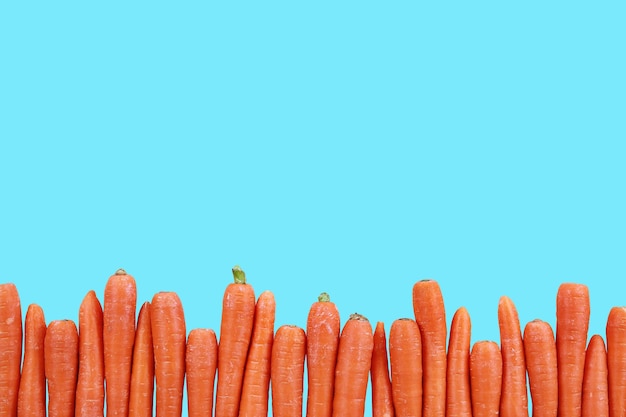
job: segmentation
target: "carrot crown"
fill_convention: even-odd
[[[246,278],[245,273],[240,267],[236,265],[232,269],[234,280],[235,283],[240,284],[246,284]]]
[[[322,292],[318,297],[318,301],[321,302],[328,302],[330,301],[330,297],[328,293],[324,292]]]
[[[115,273],[115,275],[126,275],[126,271],[123,269],[122,268],[118,269]]]

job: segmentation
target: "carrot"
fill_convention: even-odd
[[[605,344],[603,338],[598,334],[594,334],[591,338],[586,352],[582,394],[582,417],[609,417],[609,412],[608,377],[607,358]]]
[[[523,340],[524,349],[528,378],[532,400],[532,417],[556,417],[558,406],[558,385],[557,362],[557,354],[554,334],[550,323],[536,319],[527,323],[524,329]]]
[[[0,417],[15,417],[17,413],[18,396],[20,381],[20,372],[22,356],[22,316],[20,299],[16,286],[12,283],[0,284]]]
[[[252,338],[248,354],[244,373],[239,413],[239,417],[250,417],[254,416],[265,417],[268,413],[268,406],[270,375],[271,370],[270,366],[274,334],[275,312],[276,305],[273,293],[269,291],[263,291],[256,302]]]
[[[46,385],[44,361],[44,342],[46,331],[46,324],[43,310],[38,304],[30,304],[27,310],[24,329],[24,360],[20,382],[18,398],[17,415],[21,417],[46,417]]]
[[[44,341],[44,349],[45,373],[48,385],[48,417],[73,417],[75,413],[75,400],[78,371],[78,353],[79,337],[76,325],[73,320],[54,320],[48,325]]]
[[[607,319],[606,330],[606,338],[608,378],[609,415],[612,417],[625,415],[626,405],[626,307],[616,307],[611,308]]]
[[[422,380],[422,346],[419,328],[415,320],[402,318],[394,321],[391,326],[389,338],[389,353],[391,369],[391,375],[392,395],[395,412],[398,417],[413,416],[422,416],[422,395],[423,391]]]
[[[150,310],[155,369],[156,393],[156,417],[180,417],[182,413],[183,394],[185,373],[186,325],[182,303],[176,292],[161,291],[155,294],[152,300]]]
[[[135,336],[135,322],[137,293],[135,279],[126,273],[123,269],[119,269],[116,273],[109,278],[105,286],[104,295],[103,320],[103,337],[106,410],[107,417],[128,417],[130,383],[132,363],[133,348]]]
[[[186,363],[185,367],[186,371],[188,415],[190,417],[199,417],[212,416],[214,384],[217,365],[217,359],[218,345],[216,335],[212,329],[200,328],[190,330],[187,341],[185,359]]]
[[[518,314],[515,305],[509,297],[501,296],[498,307],[498,319],[501,343],[502,367],[502,382],[500,412],[502,417],[528,417],[528,400],[526,374],[526,367],[523,342]]]
[[[272,386],[271,390],[272,402],[272,416],[279,417],[302,416],[304,365],[306,350],[306,335],[303,329],[294,325],[282,325],[276,332],[271,355],[271,376]]]
[[[133,354],[129,400],[129,417],[152,417],[153,410],[154,388],[154,354],[151,324],[151,306],[150,302],[146,301],[142,304],[138,315]]]
[[[472,417],[471,394],[469,370],[469,365],[471,334],[471,322],[469,314],[465,307],[459,307],[455,313],[452,320],[450,330],[450,336],[447,359],[446,415],[449,417]]]
[[[96,295],[95,291],[91,290],[85,296],[79,308],[79,361],[75,411],[76,417],[100,417],[104,415],[105,390],[104,379],[103,322],[103,312],[101,304]]]
[[[412,293],[414,314],[421,333],[423,370],[423,417],[441,417],[445,415],[446,401],[446,369],[447,365],[446,346],[447,332],[444,302],[439,284],[434,280],[422,280],[414,284]]]
[[[345,323],[340,336],[335,371],[335,383],[333,399],[333,417],[363,417],[370,368],[373,349],[373,336],[371,324],[368,319],[361,315],[354,313]]]
[[[255,297],[253,287],[246,282],[245,272],[238,266],[234,266],[233,270],[234,282],[229,284],[226,288],[223,297],[219,347],[218,352],[218,375],[215,405],[215,417],[237,417],[240,405],[244,371],[254,323]]]
[[[322,293],[309,309],[306,328],[307,342],[307,372],[308,384],[306,417],[332,417],[332,400],[334,388],[335,369],[339,339],[341,327],[339,311],[327,293]]]
[[[500,406],[502,382],[502,370],[503,364],[500,349],[495,341],[482,340],[474,343],[470,355],[470,363],[469,361],[470,373],[471,397],[473,417],[491,417],[500,415]]]
[[[393,403],[392,384],[390,379],[386,336],[383,322],[380,321],[376,324],[373,336],[373,348],[370,374],[372,387],[372,417],[394,417],[395,413]]]
[[[559,396],[558,407],[558,416],[563,417],[581,417],[582,387],[586,346],[590,314],[590,304],[588,287],[582,284],[570,283],[564,283],[559,286],[556,302],[556,339]]]

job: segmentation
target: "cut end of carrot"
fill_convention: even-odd
[[[330,297],[328,293],[324,292],[322,292],[318,297],[318,301],[321,302],[330,302]]]
[[[351,313],[349,317],[350,320],[359,320],[368,321],[368,319],[364,316],[358,313]]]
[[[115,275],[127,275],[126,271],[123,269],[122,268],[118,269],[115,273]]]
[[[235,283],[240,284],[246,284],[246,279],[245,272],[237,265],[232,268],[232,269],[234,280]]]

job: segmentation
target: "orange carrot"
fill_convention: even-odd
[[[370,368],[373,349],[373,336],[371,324],[364,316],[355,313],[351,315],[345,324],[340,335],[335,373],[335,383],[333,399],[333,417],[363,417]]]
[[[588,288],[584,284],[564,283],[559,286],[557,294],[556,313],[556,336],[558,379],[559,392],[558,413],[559,417],[581,417],[582,387],[586,346],[590,314],[590,304]]]
[[[608,373],[606,349],[603,338],[598,334],[594,334],[591,338],[586,352],[584,373],[583,378],[582,403],[582,417],[609,417]]]
[[[16,286],[12,283],[0,284],[0,417],[15,417],[17,413],[17,406],[20,381],[20,373],[22,354],[22,316],[20,299]]]
[[[104,294],[103,323],[104,373],[106,382],[105,386],[106,412],[106,417],[128,417],[128,411],[133,349],[135,334],[135,322],[137,293],[135,279],[126,273],[123,269],[119,269],[116,273],[109,278],[105,286]]]
[[[491,417],[500,415],[500,406],[502,382],[502,365],[503,367],[501,352],[496,342],[483,340],[474,343],[470,355],[470,373],[471,397],[473,417]]]
[[[557,354],[554,334],[550,323],[536,319],[527,323],[524,329],[523,340],[525,358],[532,402],[532,417],[556,417],[558,408],[558,385],[557,362]]]
[[[394,321],[391,326],[389,338],[389,353],[391,369],[391,375],[392,395],[395,412],[399,417],[406,416],[422,416],[422,395],[423,391],[422,380],[422,346],[419,328],[415,320],[402,318]]]
[[[75,400],[78,371],[78,348],[79,340],[78,331],[75,324],[72,320],[54,320],[48,325],[44,341],[44,352],[45,370],[48,386],[48,417],[73,417],[75,413]]]
[[[185,359],[186,363],[186,369],[188,417],[201,417],[212,416],[214,384],[217,365],[217,359],[218,345],[216,335],[212,329],[202,328],[195,328],[190,331],[188,337],[187,342]]]
[[[393,397],[391,381],[390,379],[386,336],[383,322],[380,321],[376,324],[373,336],[373,348],[370,374],[372,387],[372,417],[394,417],[395,413],[393,405]]]
[[[186,335],[187,337],[185,318],[182,303],[176,292],[157,292],[153,297],[150,309],[152,338],[154,353],[156,392],[156,417],[180,417],[182,412],[183,395],[185,371]]]
[[[607,363],[608,369],[608,385],[609,413],[610,417],[623,416],[626,409],[626,307],[616,307],[611,308],[607,319],[606,332]]]
[[[471,334],[471,322],[469,314],[465,307],[459,307],[455,313],[452,320],[450,330],[450,336],[447,359],[446,417],[472,417],[471,392],[469,370],[469,365]]]
[[[264,291],[260,295],[256,303],[253,328],[252,339],[247,358],[244,374],[239,413],[239,417],[265,417],[268,413],[268,405],[270,374],[271,370],[270,366],[274,333],[275,311],[276,305],[273,293],[269,291]]]
[[[272,347],[271,362],[271,376],[272,386],[271,390],[272,402],[272,415],[276,417],[302,416],[304,365],[306,350],[306,335],[303,329],[294,325],[283,325],[277,329]]]
[[[307,369],[308,385],[306,417],[332,417],[332,400],[334,388],[335,369],[339,338],[341,327],[339,311],[327,293],[322,293],[309,309],[306,328],[307,342]]]
[[[44,359],[44,342],[46,331],[46,324],[43,310],[38,304],[30,304],[27,310],[25,321],[24,338],[24,360],[20,382],[17,409],[17,415],[20,417],[46,417],[46,385]]]
[[[140,309],[137,320],[137,325],[133,353],[133,359],[131,373],[131,379],[129,399],[129,417],[152,417],[153,413],[154,385],[154,354],[151,324],[151,302],[145,301]]]
[[[236,265],[233,269],[234,282],[229,284],[226,289],[223,297],[219,347],[218,352],[218,375],[215,405],[215,417],[238,417],[245,366],[248,349],[250,344],[254,320],[255,298],[253,287],[247,283],[244,271]]]
[[[447,363],[446,348],[447,332],[444,302],[439,284],[433,280],[422,280],[413,285],[413,307],[416,321],[421,332],[423,371],[423,417],[441,417],[445,415],[446,401],[446,383]]]

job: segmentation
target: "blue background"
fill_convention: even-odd
[[[472,340],[498,339],[497,302],[505,294],[515,301],[522,324],[539,317],[555,325],[555,298],[558,285],[566,280],[588,284],[592,307],[590,333],[603,333],[609,308],[626,303],[624,167],[626,96],[624,3],[469,2],[446,4],[348,2],[332,3],[269,2],[216,4],[151,2],[85,4],[81,2],[9,5],[6,1],[0,7],[0,281],[17,284],[24,308],[33,301],[43,306],[48,321],[61,318],[77,319],[79,303],[90,288],[101,298],[106,278],[122,266],[138,281],[138,306],[159,290],[175,290],[183,301],[188,327],[219,328],[221,299],[235,263],[242,265],[256,291],[273,290],[277,301],[276,324],[305,325],[308,307],[325,290],[338,306],[343,320],[356,311],[389,327],[395,318],[412,316],[411,287],[418,279],[433,278],[441,284],[449,320],[460,305],[466,306],[473,321]]]

